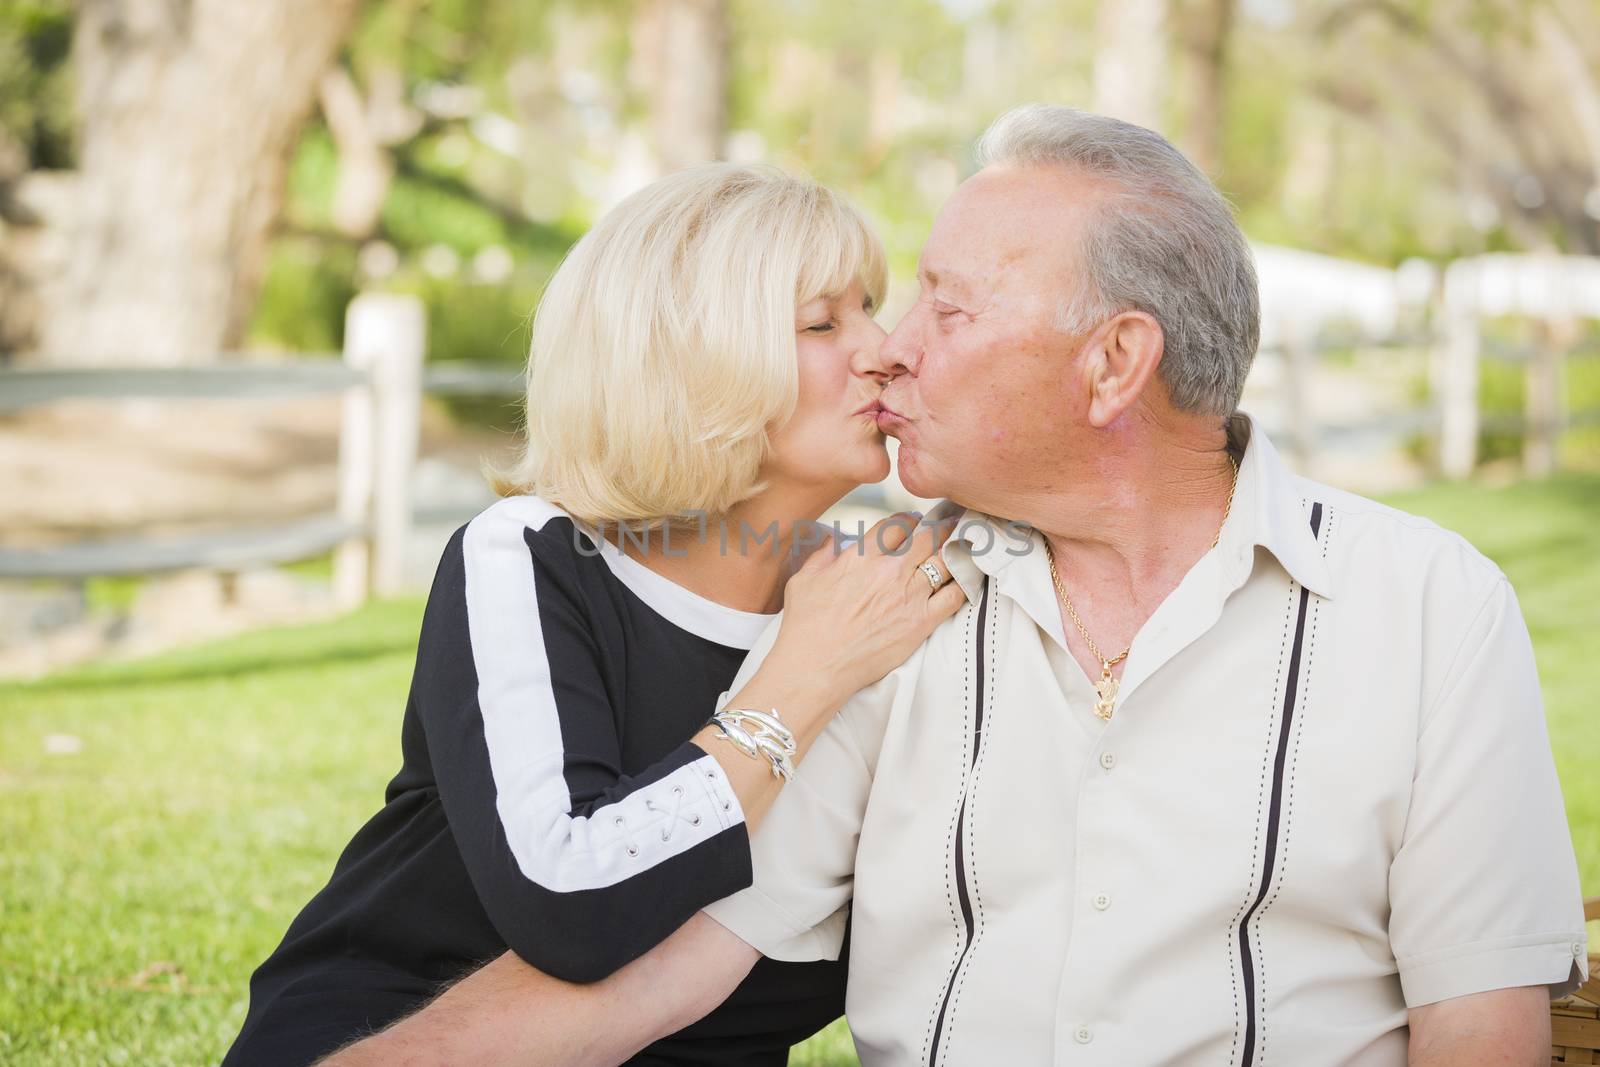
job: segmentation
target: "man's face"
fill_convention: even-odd
[[[939,213],[919,263],[920,296],[881,347],[881,368],[892,377],[882,393],[878,428],[899,440],[898,464],[901,481],[917,496],[951,498],[983,510],[1020,492],[1048,489],[1062,449],[1074,445],[1069,427],[1081,423],[1086,401],[1075,385],[1078,339],[1060,329],[1060,308],[1077,289],[1074,267],[1077,227],[1097,192],[1091,180],[1054,169],[989,167],[966,182]]]

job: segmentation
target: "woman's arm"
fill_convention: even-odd
[[[509,952],[444,992],[421,1011],[321,1061],[319,1067],[436,1067],[465,1063],[477,1067],[610,1067],[625,1061],[654,1040],[690,1025],[722,1002],[744,978],[759,957],[755,950],[704,915],[697,915],[664,942],[604,981],[584,985],[564,982],[537,971]]]
[[[733,788],[712,758],[687,741],[639,774],[624,774],[617,714],[603,668],[605,652],[590,616],[564,536],[544,530],[523,500],[508,500],[475,518],[446,546],[424,615],[407,719],[417,724],[453,840],[479,901],[506,946],[540,970],[569,981],[598,981],[664,939],[705,903],[743,887],[750,880],[747,837]]]
[[[486,914],[512,951],[542,972],[566,981],[597,982],[661,942],[702,907],[746,887],[751,879],[747,830],[764,814],[781,785],[765,762],[749,758],[713,733],[702,733],[639,774],[624,774],[601,645],[570,573],[530,548],[528,517],[506,500],[460,531],[446,550],[425,614],[411,697],[452,834]],[[908,546],[903,528],[875,529],[864,552],[814,556],[790,582],[784,619],[768,658],[733,701],[744,706],[777,707],[804,753],[843,700],[902,661],[962,599],[953,582],[932,598],[916,564],[934,552],[948,530],[919,530]]]

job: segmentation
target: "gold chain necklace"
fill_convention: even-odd
[[[1114,657],[1105,657],[1091,636],[1072,603],[1059,576],[1049,540],[1044,538],[1051,577],[1055,588],[1066,609],[1091,653],[1102,665],[1102,676],[1094,685],[1099,698],[1094,707],[1095,714],[1105,720],[1111,719],[1119,686],[1112,672],[1112,667],[1128,656],[1131,650],[1131,644]],[[1232,469],[1232,483],[1222,519],[1210,548],[1214,549],[1220,541],[1220,536],[1230,513],[1238,476],[1238,466],[1230,454],[1229,458]]]

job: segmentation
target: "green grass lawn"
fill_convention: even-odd
[[[339,849],[381,800],[382,787],[398,766],[398,725],[409,679],[421,602],[380,603],[334,623],[263,632],[133,664],[78,670],[37,684],[0,686],[0,1058],[6,1064],[202,1064],[215,1063],[242,1019],[247,974],[278,940],[290,917],[325,880]],[[1536,643],[1555,750],[1587,893],[1600,894],[1600,726],[1591,699],[1600,626],[1600,477],[1574,477],[1503,489],[1440,487],[1395,500],[1462,532],[1504,567],[1518,591]],[[847,1034],[839,1025],[795,1053],[791,1062],[819,1067],[854,1063]],[[82,740],[76,753],[50,754],[53,734]]]

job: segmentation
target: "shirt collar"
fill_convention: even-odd
[[[969,603],[977,606],[982,599],[984,582],[991,569],[987,562],[994,551],[983,548],[989,540],[997,546],[1001,543],[998,539],[1000,522],[987,515],[966,507],[946,498],[940,501],[925,514],[922,524],[955,523],[954,529],[940,550],[940,555],[952,577],[962,589]]]
[[[1303,496],[1299,483],[1249,415],[1239,412],[1229,420],[1230,443],[1244,446],[1234,499],[1218,541],[1224,567],[1236,586],[1243,584],[1253,566],[1255,546],[1265,547],[1297,582],[1326,599],[1333,598],[1332,578],[1309,523],[1310,502]],[[955,528],[941,550],[941,557],[971,604],[978,605],[986,576],[997,576],[1023,554],[1044,551],[1041,537],[1026,525],[996,518],[945,499],[926,512],[923,523],[954,522]]]
[[[1245,446],[1232,507],[1218,542],[1226,568],[1242,583],[1253,565],[1254,547],[1265,547],[1296,582],[1320,596],[1331,599],[1334,593],[1332,577],[1309,521],[1312,502],[1305,497],[1301,482],[1287,467],[1272,444],[1250,416],[1241,412],[1229,419],[1229,441]]]

